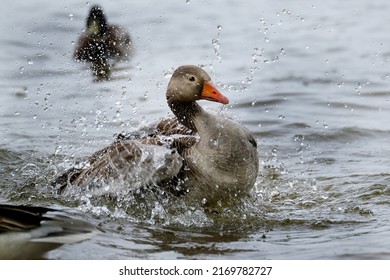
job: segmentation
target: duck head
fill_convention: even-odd
[[[87,21],[87,30],[94,35],[102,35],[107,32],[108,28],[108,26],[106,18],[102,9],[100,6],[94,5],[91,9],[88,16]]]

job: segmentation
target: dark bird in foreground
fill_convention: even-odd
[[[116,186],[124,184],[133,188],[148,185],[153,185],[200,202],[204,205],[226,202],[247,195],[255,183],[258,174],[259,162],[256,141],[251,133],[240,124],[219,114],[213,114],[206,111],[196,102],[201,99],[225,104],[229,102],[212,83],[211,79],[205,71],[197,66],[187,65],[180,67],[174,72],[167,89],[166,96],[168,104],[175,117],[161,121],[147,137],[135,137],[122,135],[111,145],[93,155],[83,168],[73,169],[62,176],[55,183],[63,191],[82,188],[96,189],[102,192],[109,191],[116,192]]]
[[[86,21],[86,28],[79,37],[74,53],[74,58],[78,61],[90,62],[93,73],[97,79],[108,79],[110,75],[110,67],[109,60],[118,61],[127,61],[130,59],[132,52],[132,45],[130,36],[123,26],[108,24],[105,14],[100,6],[92,6]]]
[[[97,233],[94,226],[83,220],[71,218],[66,212],[43,207],[12,205],[0,204],[0,259],[42,259],[46,253],[65,244],[77,243],[90,238]]]

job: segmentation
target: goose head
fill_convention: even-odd
[[[228,104],[229,102],[228,98],[223,95],[213,84],[209,75],[204,70],[197,66],[191,65],[185,65],[180,67],[175,70],[168,85],[166,97],[169,104],[176,103],[191,103],[201,99],[217,102],[224,104]]]

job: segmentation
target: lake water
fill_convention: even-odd
[[[71,208],[100,229],[101,233],[87,242],[64,246],[47,254],[50,259],[339,259],[390,259],[390,47],[389,24],[390,2],[385,0],[371,1],[264,1],[196,1],[112,1],[102,4],[109,21],[126,27],[131,34],[136,50],[130,62],[117,65],[110,81],[95,82],[87,66],[73,61],[72,56],[76,41],[85,24],[85,18],[92,4],[85,1],[36,1],[3,3],[3,15],[1,19],[0,110],[0,200],[20,204],[44,205],[59,208]],[[169,114],[165,99],[165,90],[173,69],[183,64],[203,65],[223,93],[230,98],[231,104],[227,106],[202,102],[209,110],[221,111],[247,126],[257,138],[261,162],[258,179],[250,198],[231,209],[225,209],[217,214],[195,208],[169,197],[158,197],[147,192],[129,196],[119,193],[115,196],[92,197],[88,194],[60,196],[48,184],[57,176],[77,162],[113,141],[115,133],[135,131]]]

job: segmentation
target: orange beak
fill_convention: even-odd
[[[228,98],[223,95],[222,94],[211,82],[205,82],[203,88],[200,98],[203,99],[224,104],[228,104],[229,102]]]

